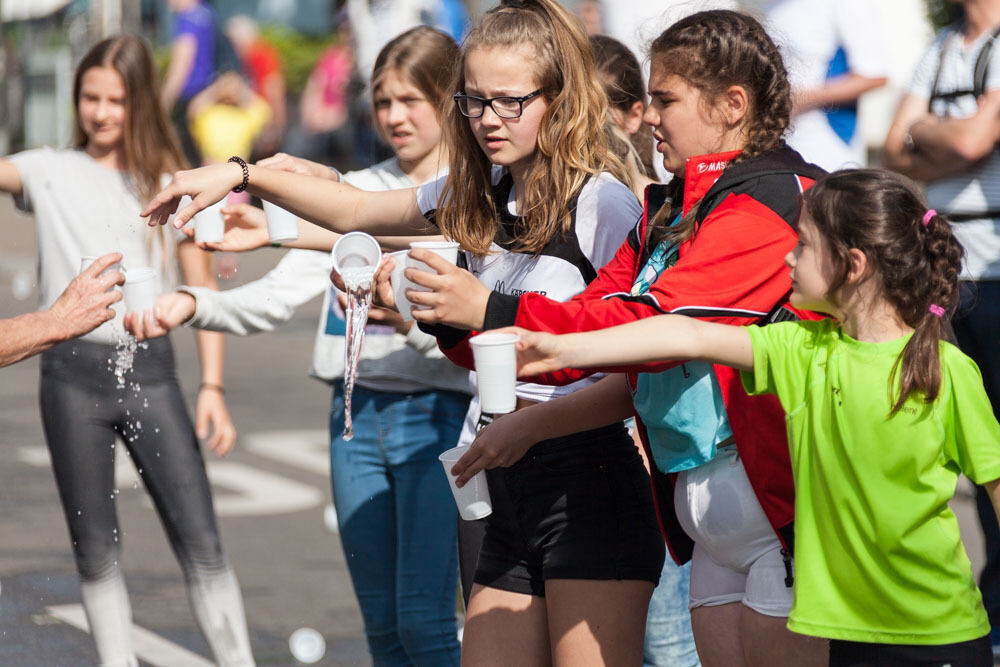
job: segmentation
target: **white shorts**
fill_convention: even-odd
[[[788,617],[793,601],[793,590],[785,584],[787,573],[781,552],[782,546],[755,496],[735,446],[721,448],[713,460],[696,468],[679,473],[675,489],[675,510],[683,529],[695,542],[691,567],[689,608],[739,602],[762,614],[777,617]]]

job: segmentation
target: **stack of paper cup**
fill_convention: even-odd
[[[262,201],[265,215],[270,243],[278,243],[298,239],[298,216],[268,201]]]
[[[195,232],[195,241],[199,243],[219,243],[223,241],[225,228],[225,224],[222,215],[221,210],[226,204],[226,200],[224,199],[205,208],[194,216]]]
[[[474,520],[483,518],[492,513],[492,506],[485,471],[478,471],[463,487],[458,488],[455,483],[457,477],[451,474],[451,469],[458,460],[470,448],[466,447],[454,447],[442,453],[438,458],[442,463],[458,508],[460,516],[463,520]]]
[[[147,267],[138,267],[125,271],[125,282],[122,288],[126,312],[134,312],[138,311],[144,313],[154,307],[157,295],[157,275],[154,269]]]
[[[470,341],[474,357],[481,411],[488,414],[504,414],[515,411],[516,406],[516,354],[515,345],[519,337],[512,333],[484,333],[473,337]]]

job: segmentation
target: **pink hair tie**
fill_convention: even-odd
[[[922,224],[925,228],[929,224],[932,218],[937,215],[937,211],[933,209],[929,209],[924,215],[922,219]]]
[[[940,318],[945,315],[945,309],[937,304],[931,304],[928,309],[930,313]]]

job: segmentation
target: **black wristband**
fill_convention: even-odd
[[[247,189],[249,182],[249,175],[248,166],[245,160],[239,156],[234,155],[229,158],[227,162],[239,164],[242,170],[243,175],[243,179],[241,184],[233,188],[232,191],[237,193],[245,191]]]

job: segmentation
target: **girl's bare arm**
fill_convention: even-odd
[[[749,334],[744,328],[708,322],[677,315],[664,315],[645,319],[602,330],[557,336],[515,328],[506,329],[520,334],[518,345],[518,375],[523,377],[543,374],[566,368],[594,368],[646,363],[667,360],[699,360],[726,365],[743,370],[753,370],[753,352]]]

